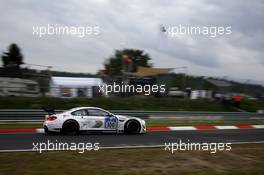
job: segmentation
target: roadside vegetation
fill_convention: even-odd
[[[194,100],[173,98],[163,97],[157,98],[159,97],[111,97],[107,98],[101,97],[91,99],[83,98],[62,98],[40,97],[28,98],[22,97],[0,97],[0,109],[39,109],[44,106],[53,107],[57,109],[67,109],[80,106],[94,106],[99,107],[110,110],[165,110],[188,111],[235,111],[231,106],[225,105],[220,102],[207,100]]]
[[[256,112],[258,110],[263,110],[264,112],[264,100],[243,100],[240,106],[240,108],[245,110],[249,112]]]
[[[42,174],[54,174],[58,175],[67,174],[75,174],[84,175],[89,174],[100,175],[125,174],[134,175],[139,174],[144,175],[181,174],[212,175],[251,175],[264,174],[264,169],[263,165],[264,159],[264,144],[255,144],[233,145],[231,151],[218,152],[214,154],[202,151],[189,151],[181,152],[179,151],[173,154],[161,148],[122,149],[111,149],[95,151],[91,152],[87,151],[82,154],[80,154],[74,151],[51,152],[37,153],[30,152],[12,153],[0,153],[0,174],[25,174],[29,175]]]
[[[108,97],[110,98],[100,97],[91,99],[83,98],[63,98],[41,97],[36,97],[32,98],[26,97],[0,97],[0,109],[39,109],[44,106],[54,107],[56,109],[67,109],[80,106],[94,106],[103,108],[109,110],[164,110],[187,111],[213,111],[217,112],[224,111],[237,111],[232,105],[228,104],[221,103],[220,101],[215,101],[202,99],[198,100],[183,99],[168,97],[147,97],[136,96],[132,97]],[[240,105],[240,109],[245,111],[256,112],[257,110],[264,109],[264,100],[243,100]]]

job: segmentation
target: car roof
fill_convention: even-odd
[[[70,111],[74,111],[84,109],[97,109],[105,111],[107,111],[103,109],[98,107],[76,107],[69,110]]]

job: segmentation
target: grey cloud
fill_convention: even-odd
[[[116,49],[133,47],[145,50],[155,50],[152,55],[155,66],[164,65],[162,59],[157,55],[167,55],[171,61],[167,65],[170,67],[179,62],[184,61],[193,68],[193,72],[195,75],[197,65],[204,68],[204,74],[208,74],[208,70],[212,68],[216,69],[224,74],[233,72],[227,69],[223,63],[229,62],[228,56],[237,58],[237,60],[245,59],[243,54],[246,50],[249,55],[260,64],[263,64],[263,48],[264,44],[263,25],[262,21],[263,17],[264,4],[262,0],[245,1],[201,0],[174,1],[166,0],[143,1],[135,0],[129,2],[120,0],[111,1],[103,0],[96,1],[92,0],[88,2],[74,0],[56,1],[15,0],[13,1],[0,1],[0,10],[2,14],[0,18],[0,28],[1,34],[0,49],[4,51],[11,42],[17,42],[23,50],[27,62],[37,63],[49,65],[51,64],[56,68],[61,70],[94,72],[101,67],[105,59]],[[159,24],[166,25],[177,25],[181,24],[200,25],[232,26],[233,35],[227,36],[223,36],[213,39],[212,38],[191,36],[192,44],[187,40],[183,40],[175,38],[161,38],[159,31]],[[49,24],[76,25],[96,25],[100,26],[100,35],[91,37],[81,38],[52,36],[39,39],[32,35],[32,26]],[[263,77],[259,76],[264,71],[259,69],[256,76],[252,75],[251,68],[247,75],[243,72],[245,78],[256,78],[264,81]],[[250,62],[250,60],[244,60],[237,64],[240,65]],[[226,49],[227,45],[231,49]],[[245,71],[242,67],[240,71]],[[236,53],[231,52],[235,49]]]

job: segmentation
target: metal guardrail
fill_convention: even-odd
[[[147,111],[127,110],[111,110],[110,112],[114,113],[115,114],[133,116],[144,118],[149,118],[149,117],[153,118],[158,117],[160,118],[165,117],[180,117],[197,117],[195,116],[204,117],[221,117],[228,120],[230,119],[239,120],[255,118],[259,118],[264,119],[264,114],[245,112],[201,112],[179,111]],[[0,120],[43,120],[45,115],[47,114],[45,111],[36,109],[1,109],[0,112]],[[56,110],[56,112],[63,112],[63,110]]]

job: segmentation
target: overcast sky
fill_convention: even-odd
[[[74,0],[55,1],[51,0],[42,1],[30,0],[13,0],[9,1],[0,1],[0,46],[1,52],[5,51],[10,43],[17,43],[22,50],[26,63],[48,65],[53,66],[54,70],[95,73],[98,69],[102,69],[104,60],[112,55],[116,49],[129,48],[142,49],[151,56],[154,67],[173,67],[188,66],[188,74],[221,77],[226,77],[237,79],[264,82],[264,29],[264,0],[258,0],[198,0],[184,0],[180,1],[164,0],[138,0],[134,1],[114,0],[110,1],[104,0],[92,0],[88,1]],[[179,37],[164,36],[159,30],[159,26],[180,26],[178,24],[196,26],[232,26],[232,34],[214,37],[191,35]],[[70,26],[100,26],[100,35],[92,35],[81,38],[74,36],[45,36],[40,38],[33,34],[33,26],[42,26],[49,24],[54,24]],[[182,72],[176,68],[176,72]]]

